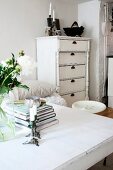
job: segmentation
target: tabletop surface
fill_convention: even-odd
[[[109,142],[113,143],[113,119],[108,118],[93,114],[88,113],[83,111],[77,111],[73,109],[61,106],[53,105],[56,113],[59,120],[59,124],[53,126],[41,132],[41,138],[39,147],[35,145],[28,144],[28,145],[21,144],[26,141],[26,138],[24,137],[0,143],[0,169],[5,170],[59,170],[63,169],[65,170],[67,165],[72,164],[73,160],[78,162],[81,170],[86,168],[82,167],[81,169],[80,159],[85,156],[89,153],[96,150],[100,147]],[[79,170],[78,168],[74,168],[74,170]],[[109,152],[106,154],[110,154],[110,150]]]

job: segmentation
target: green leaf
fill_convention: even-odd
[[[29,87],[25,85],[24,85],[20,82],[18,81],[17,76],[18,75],[20,75],[21,69],[21,68],[16,59],[14,54],[12,52],[12,56],[10,60],[9,58],[6,62],[6,64],[4,67],[0,62],[0,94],[8,93],[11,90],[15,87],[18,87],[23,88],[29,90]],[[21,51],[20,55],[22,55],[20,56],[24,55],[24,51]]]
[[[1,87],[0,88],[0,94],[4,94],[9,92],[9,88],[5,86]]]
[[[29,90],[29,87],[26,85],[19,84],[17,87],[27,89],[25,90]]]
[[[0,73],[3,69],[3,67],[0,63]]]

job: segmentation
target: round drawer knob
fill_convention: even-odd
[[[71,56],[76,55],[73,53],[71,53]]]
[[[72,44],[77,44],[76,40],[75,42],[74,40]]]
[[[73,80],[72,78],[71,83],[75,82],[74,78]]]
[[[75,96],[73,92],[70,96],[72,97]]]
[[[75,68],[74,64],[72,67],[71,65],[71,69],[75,69]]]

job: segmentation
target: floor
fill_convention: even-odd
[[[98,163],[92,167],[87,170],[113,170],[113,154],[112,154],[108,156],[107,159],[106,166],[103,165],[103,160]]]
[[[101,112],[96,113],[96,114],[107,117],[112,118],[113,118],[113,108],[107,107],[106,110],[105,110]]]

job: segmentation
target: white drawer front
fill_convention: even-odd
[[[84,53],[79,53],[69,52],[67,53],[60,53],[59,56],[59,64],[61,65],[65,65],[68,64],[66,65],[71,64],[86,64],[86,54]]]
[[[79,77],[85,77],[85,65],[78,65],[76,66],[72,65],[74,66],[69,66],[59,67],[59,74],[60,80],[63,79],[67,79]]]
[[[62,81],[60,81],[60,94],[64,94],[69,93],[80,91],[85,91],[85,78],[80,78],[82,79],[74,79]]]
[[[88,41],[80,41],[76,40],[78,41],[74,40],[60,40],[60,51],[88,51]]]
[[[72,104],[77,101],[81,100],[85,100],[85,91],[81,91],[83,92],[71,93],[73,94],[64,95],[62,96],[66,101],[69,107],[72,107]]]

